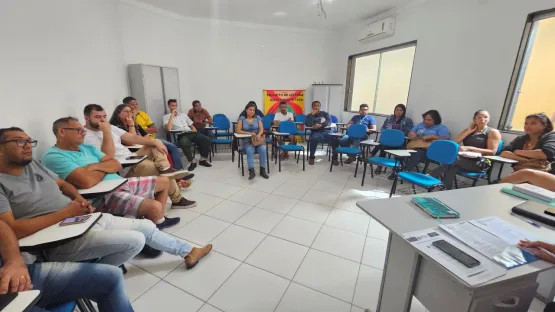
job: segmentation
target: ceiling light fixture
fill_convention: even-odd
[[[273,15],[276,16],[286,16],[287,14],[286,12],[280,11],[276,11],[278,12],[274,12]]]
[[[318,15],[320,18],[327,19],[327,14],[324,8],[323,4],[323,0],[318,0],[317,5],[316,3],[318,11]]]

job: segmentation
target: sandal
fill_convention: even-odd
[[[178,185],[181,187],[179,188],[185,189],[190,187],[192,183],[192,181],[188,180],[182,180],[178,182]]]

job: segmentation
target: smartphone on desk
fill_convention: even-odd
[[[60,223],[59,225],[61,226],[65,226],[70,225],[83,223],[87,221],[91,216],[92,215],[83,215],[85,216],[80,216],[67,218],[61,222]]]
[[[468,268],[472,268],[477,266],[481,263],[476,259],[467,254],[463,251],[444,240],[433,241],[432,245],[439,249],[459,262],[464,265]]]
[[[127,160],[138,160],[143,158],[143,156],[133,155],[134,156],[130,156],[125,159]]]

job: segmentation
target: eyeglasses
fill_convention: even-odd
[[[61,129],[67,130],[71,130],[75,131],[79,134],[82,134],[87,132],[88,131],[84,128],[63,128]]]
[[[28,142],[31,146],[32,147],[36,147],[38,143],[38,141],[37,140],[27,139],[14,139],[12,140],[7,140],[2,143],[3,144],[11,142],[16,142],[17,146],[20,147],[24,147]]]

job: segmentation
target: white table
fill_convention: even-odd
[[[63,244],[67,241],[78,238],[86,233],[100,218],[102,214],[100,212],[96,212],[90,215],[92,216],[84,223],[62,226],[57,223],[19,240],[19,246],[21,251],[35,251],[47,248],[51,248],[55,245]]]
[[[1,312],[19,312],[24,311],[30,307],[35,305],[39,298],[40,294],[40,290],[31,290],[27,291],[19,292],[16,298],[4,308]]]
[[[517,309],[513,311],[527,311],[537,287],[536,281],[540,272],[551,269],[555,266],[542,260],[509,270],[507,274],[476,287],[469,286],[427,256],[418,252],[418,250],[402,238],[403,233],[431,228],[438,225],[437,221],[410,202],[412,196],[403,196],[397,198],[380,200],[360,201],[357,205],[390,231],[377,311],[387,312],[392,311],[398,312],[410,310],[410,304],[413,294],[430,312],[496,311],[492,309],[479,310],[486,306],[491,307],[492,299],[506,298],[511,295],[520,296],[521,305],[526,305],[526,309]],[[434,196],[461,214],[459,219],[442,219],[442,223],[446,224],[491,216],[497,216],[505,221],[523,228],[545,238],[552,237],[555,233],[547,227],[536,228],[517,218],[510,215],[510,209],[523,201],[500,191],[503,186],[498,184],[457,190],[420,194],[419,196]]]
[[[131,152],[134,152],[142,148],[143,147],[145,146],[140,144],[134,144],[136,145],[126,146]]]
[[[484,158],[488,159],[493,162],[492,166],[489,170],[493,170],[493,166],[495,163],[499,163],[500,167],[498,172],[497,179],[491,182],[492,183],[498,183],[501,179],[501,175],[505,164],[512,165],[516,164],[519,162],[518,161],[499,156],[484,156]]]
[[[94,197],[105,194],[109,193],[120,187],[122,185],[127,182],[127,179],[122,178],[122,179],[102,181],[90,188],[86,189],[78,189],[79,193],[84,197]]]
[[[145,155],[138,159],[128,159],[118,160],[121,164],[123,168],[130,167],[135,165],[143,161],[148,157]]]
[[[385,150],[385,152],[393,155],[399,157],[411,157],[411,153],[416,153],[417,151],[410,149],[406,149],[404,150],[401,149],[397,150]]]

